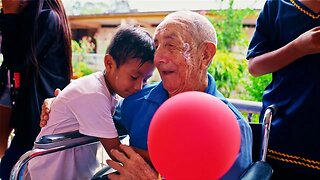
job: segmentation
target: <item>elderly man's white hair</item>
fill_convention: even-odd
[[[199,43],[207,41],[213,42],[216,46],[217,44],[217,39],[216,32],[213,26],[209,20],[206,17],[195,12],[189,11],[177,11],[166,16],[164,20],[164,21],[172,19],[170,20],[176,20],[185,24],[191,25],[190,29],[189,29],[191,34],[195,39],[198,43]]]

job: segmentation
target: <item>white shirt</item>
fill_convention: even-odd
[[[78,130],[83,134],[103,138],[114,138],[118,136],[117,131],[114,125],[112,117],[117,101],[114,96],[111,95],[107,88],[102,72],[97,72],[73,81],[58,95],[52,104],[49,121],[39,134],[37,140],[42,136],[47,135]],[[98,163],[96,159],[97,145],[91,145],[89,146],[78,147],[32,159],[28,165],[28,170],[32,179],[41,179],[45,178],[47,180],[68,179],[90,179],[98,166]]]

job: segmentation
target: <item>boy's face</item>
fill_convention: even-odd
[[[111,57],[112,64],[110,67],[110,62],[106,61],[106,78],[109,84],[111,89],[108,89],[112,92],[110,93],[115,93],[119,95],[124,98],[125,98],[133,94],[141,89],[143,85],[147,80],[147,79],[151,77],[155,67],[154,67],[153,63],[147,62],[142,65],[140,64],[140,60],[136,58],[134,58],[127,60],[128,61],[117,68],[115,62]]]

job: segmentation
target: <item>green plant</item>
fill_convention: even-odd
[[[104,0],[96,0],[92,1],[86,0],[63,0],[63,3],[66,9],[68,15],[91,15],[104,14],[108,12],[112,7],[112,5],[115,3],[111,0],[108,1]]]
[[[95,45],[93,41],[92,37],[88,36],[83,36],[81,40],[79,42],[81,49],[86,53],[94,53],[95,49]]]
[[[80,53],[84,51],[82,50],[80,44],[75,40],[71,40],[71,44],[72,52],[75,53]]]
[[[217,32],[219,32],[217,35],[218,45],[218,49],[225,51],[231,51],[232,47],[235,46],[243,46],[247,47],[249,42],[245,35],[243,31],[243,19],[248,16],[256,13],[256,11],[251,9],[244,9],[236,10],[232,8],[233,4],[233,0],[229,1],[229,8],[228,8],[224,10],[214,10],[210,12],[215,15],[215,19],[208,17],[211,22],[214,26]]]
[[[72,61],[73,63],[83,61],[84,59],[85,54],[85,50],[82,49],[80,43],[76,42],[78,41],[72,40],[71,41],[71,45],[73,57],[72,55]]]
[[[264,90],[269,83],[271,82],[272,76],[271,74],[267,74],[262,76],[256,77],[254,77],[250,75],[247,76],[249,77],[245,80],[244,78],[241,83],[243,85],[246,90],[246,92],[243,97],[244,98],[248,100],[257,101],[262,101],[262,97]]]
[[[230,97],[231,94],[235,89],[239,83],[241,78],[243,78],[244,72],[246,68],[246,61],[237,59],[233,54],[229,52],[225,52],[221,51],[222,52],[217,52],[213,60],[213,61],[208,70],[209,73],[214,76],[218,88],[220,92],[224,94],[226,97]]]
[[[234,46],[243,47],[248,47],[249,40],[243,30],[243,19],[248,16],[252,15],[256,15],[257,11],[250,9],[246,9],[236,10],[232,8],[233,4],[233,0],[229,0],[229,8],[217,11],[211,11],[215,16],[215,18],[209,18],[209,19],[219,33],[217,34],[218,44],[218,52],[212,64],[209,69],[209,72],[213,74],[217,82],[218,89],[227,97],[233,96],[233,98],[240,98],[246,100],[261,101],[264,88],[270,81],[271,77],[270,75],[254,78],[247,71],[247,61],[244,59],[245,55],[245,51],[238,53],[239,54],[231,53]]]
[[[0,65],[3,61],[3,56],[0,52]]]
[[[93,71],[90,67],[89,67],[87,63],[83,62],[81,62],[77,61],[73,63],[73,79],[76,79],[83,76],[88,75],[94,72]]]
[[[214,26],[217,32],[218,50],[212,63],[209,68],[209,73],[213,75],[216,81],[219,91],[223,93],[227,98],[239,91],[237,88],[244,88],[238,86],[240,83],[242,78],[244,78],[246,74],[247,64],[246,60],[244,60],[245,55],[243,52],[237,53],[237,54],[231,51],[234,46],[243,47],[247,47],[249,41],[243,30],[243,19],[247,16],[251,15],[255,13],[255,11],[250,9],[236,10],[232,8],[233,4],[233,0],[229,1],[229,8],[223,10],[215,11],[211,11],[215,18],[208,17],[211,22]]]
[[[77,53],[94,53],[95,45],[93,42],[92,37],[88,36],[83,36],[81,40],[78,43],[76,40],[72,40],[71,42],[72,52]]]
[[[77,41],[73,40],[72,39],[71,46],[73,54],[72,60],[73,68],[73,79],[74,79],[93,73],[93,69],[89,67],[89,65],[85,62],[84,61],[87,53],[92,53],[95,47],[94,43],[92,41],[91,37],[85,36],[80,40],[79,44]]]

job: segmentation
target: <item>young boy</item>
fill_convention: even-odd
[[[133,26],[127,26],[119,29],[113,38],[104,59],[105,67],[105,72],[97,72],[74,81],[65,88],[53,102],[49,120],[47,125],[42,129],[37,138],[38,140],[41,136],[77,130],[86,135],[98,137],[105,149],[110,156],[110,149],[117,149],[120,144],[118,137],[117,131],[114,125],[112,117],[117,102],[115,95],[117,94],[125,98],[141,89],[143,85],[152,74],[154,70],[153,60],[154,52],[154,44],[152,38],[146,31],[139,27]],[[38,157],[30,161],[28,165],[28,170],[32,179],[37,179],[45,177],[47,179],[90,179],[98,166],[96,158],[97,145],[90,145],[90,147],[79,147],[41,157]]]

